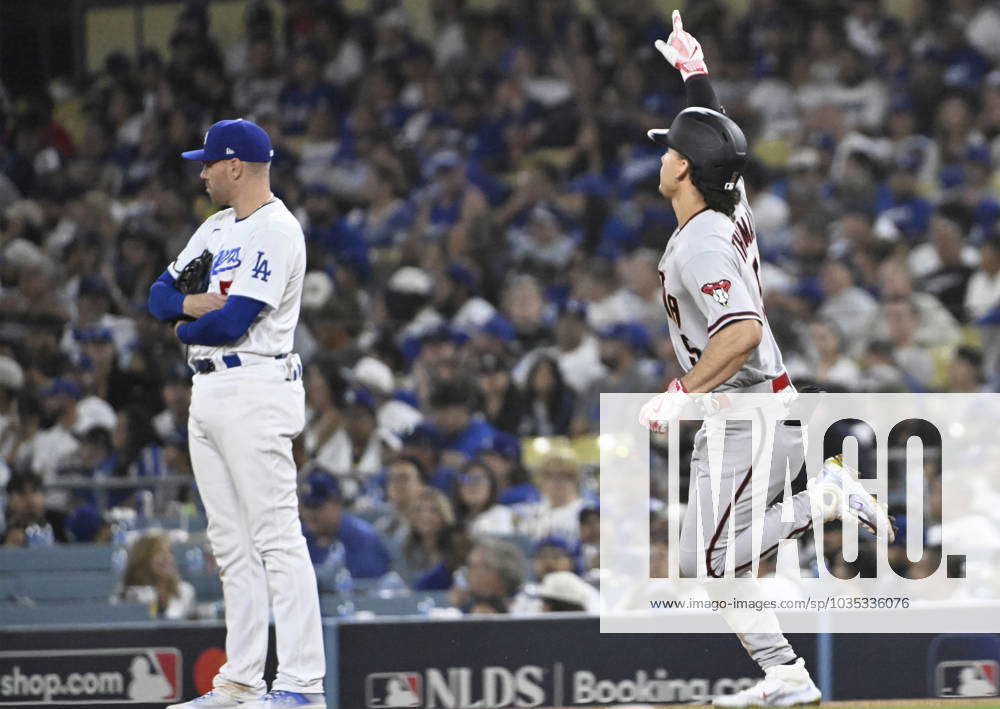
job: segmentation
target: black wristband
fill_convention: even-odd
[[[685,82],[685,90],[688,107],[704,107],[723,112],[722,107],[717,98],[709,78],[707,74],[697,74],[689,77]]]

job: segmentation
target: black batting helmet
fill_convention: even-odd
[[[650,139],[662,146],[675,149],[694,165],[706,183],[719,189],[728,191],[734,189],[747,161],[747,143],[743,132],[733,120],[718,111],[701,107],[692,107],[683,110],[675,117],[669,129],[650,129],[647,134]]]

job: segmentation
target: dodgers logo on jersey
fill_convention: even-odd
[[[216,275],[219,273],[237,268],[241,265],[240,254],[240,247],[236,247],[231,249],[220,249],[214,260],[211,275]]]
[[[704,294],[711,295],[721,306],[727,306],[729,301],[729,297],[728,293],[731,287],[731,283],[728,279],[723,279],[718,281],[702,285],[701,290]]]

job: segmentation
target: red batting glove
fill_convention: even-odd
[[[672,14],[673,30],[666,41],[656,40],[654,46],[674,68],[680,72],[685,82],[691,75],[708,74],[703,51],[698,41],[690,34],[684,30],[679,10],[674,10]]]
[[[676,419],[689,401],[689,394],[680,379],[675,378],[669,384],[666,391],[650,399],[640,410],[639,421],[641,425],[656,433],[665,433],[670,422]]]

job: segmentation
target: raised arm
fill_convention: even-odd
[[[684,30],[679,10],[674,10],[672,14],[673,30],[666,41],[657,39],[654,46],[674,68],[679,71],[684,81],[688,107],[703,107],[722,112],[724,111],[716,96],[708,76],[707,66],[704,59],[704,54],[700,44],[691,34]]]

